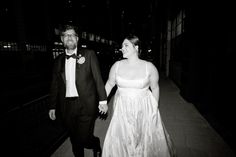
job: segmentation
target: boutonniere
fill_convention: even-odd
[[[83,64],[85,61],[85,57],[80,54],[79,53],[77,60],[78,65],[79,64]]]

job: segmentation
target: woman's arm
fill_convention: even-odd
[[[110,70],[108,79],[105,85],[105,88],[107,96],[109,96],[110,93],[112,89],[115,85],[116,84],[115,79],[117,62],[115,62],[112,66]]]
[[[150,86],[152,93],[155,98],[158,103],[159,101],[159,82],[158,84],[159,80],[159,74],[157,68],[151,63],[149,64],[150,80]]]
[[[110,70],[108,79],[105,85],[105,88],[107,96],[108,97],[112,89],[115,85],[116,84],[115,79],[117,62],[113,64]],[[99,104],[99,112],[102,114],[106,114],[108,110],[108,105],[106,104]]]

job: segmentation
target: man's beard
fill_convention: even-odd
[[[65,48],[69,50],[73,50],[78,46],[74,43],[70,43],[68,44],[69,43],[65,44]]]

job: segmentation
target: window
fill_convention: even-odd
[[[184,24],[185,16],[185,12],[184,10],[180,10],[176,17],[174,18],[171,25],[172,25],[171,32],[172,32],[171,35],[172,39],[180,35],[184,32]]]

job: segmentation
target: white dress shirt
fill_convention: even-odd
[[[71,57],[68,59],[66,59],[65,63],[65,67],[66,83],[66,97],[77,97],[79,96],[77,91],[76,84],[75,76],[76,68],[76,59],[75,59]],[[107,104],[107,101],[105,100],[103,101],[99,101],[99,104]],[[77,54],[77,49],[75,49],[72,54]],[[66,54],[68,55],[72,55],[67,53],[67,51],[66,49]]]
[[[65,70],[66,86],[66,97],[77,97],[79,96],[77,91],[76,84],[75,76],[76,68],[76,59],[75,59],[71,57],[68,59],[66,59],[65,64]],[[77,49],[75,49],[72,54],[74,53],[76,54],[77,53]],[[66,54],[68,55],[72,55],[70,54],[68,54],[66,49]]]

